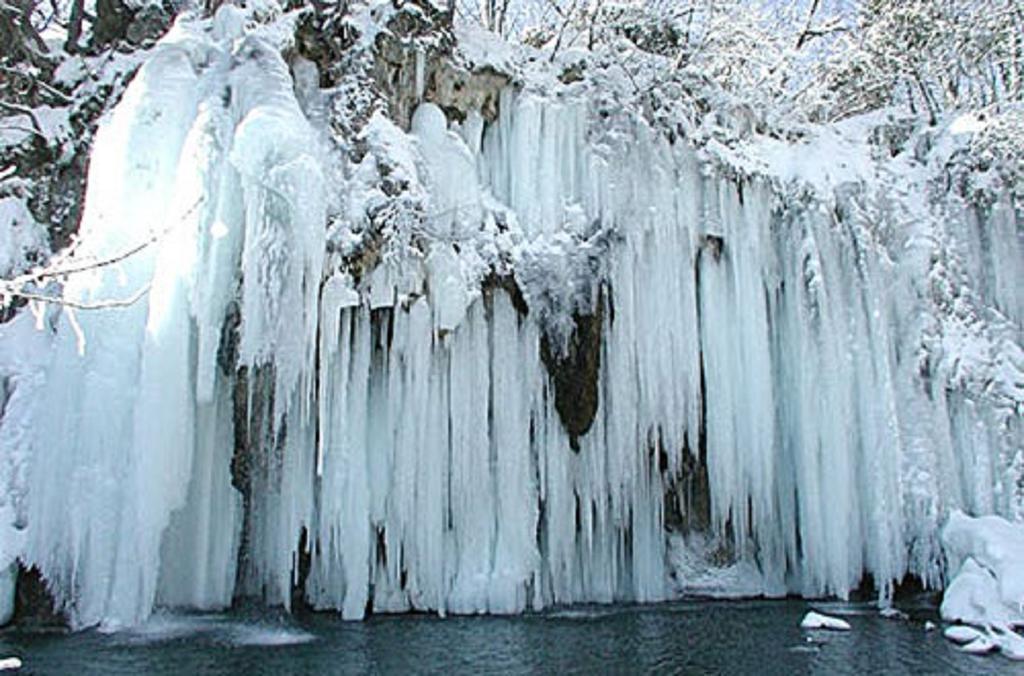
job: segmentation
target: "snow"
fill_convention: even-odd
[[[709,154],[726,157],[730,164],[741,167],[750,173],[763,173],[776,177],[784,183],[796,183],[813,186],[818,195],[828,195],[844,184],[868,182],[875,178],[876,166],[872,159],[870,145],[865,142],[871,130],[878,122],[878,113],[848,119],[834,125],[811,127],[803,138],[793,142],[767,137],[754,137],[729,148],[716,141],[707,144]]]
[[[45,230],[36,223],[23,199],[16,197],[1,197],[0,202],[0,278],[9,278],[14,275],[26,271],[28,257],[33,254],[40,255],[47,247]]]
[[[1024,524],[1012,523],[998,516],[970,517],[960,511],[953,511],[942,531],[942,539],[951,569],[957,572],[945,590],[940,612],[944,620],[975,626],[951,626],[943,633],[947,638],[958,643],[969,642],[961,649],[973,653],[986,653],[996,649],[1003,655],[1014,660],[1024,659],[1024,639],[1015,628],[1024,626]]]
[[[83,80],[87,75],[89,70],[86,60],[80,56],[69,56],[62,60],[55,70],[53,75],[54,83],[66,87],[71,87]]]
[[[976,655],[987,654],[994,650],[996,646],[994,642],[987,637],[981,636],[966,644],[960,647],[960,650],[966,653]]]
[[[984,632],[969,626],[963,625],[955,625],[947,627],[944,631],[943,634],[947,639],[956,643],[965,644],[972,642],[977,639],[984,637]]]
[[[800,625],[802,629],[824,629],[842,631],[848,631],[852,628],[849,623],[842,619],[818,613],[814,611],[809,611],[801,621]]]
[[[963,622],[983,627],[1007,627],[1024,624],[1024,525],[1010,522],[996,516],[970,517],[959,511],[953,511],[941,533],[951,570],[957,571],[945,592],[940,611],[944,620]]]
[[[954,135],[967,134],[973,134],[984,130],[987,125],[984,116],[980,116],[974,113],[966,113],[956,117],[949,125],[949,132]]]
[[[993,627],[991,631],[993,641],[998,648],[1003,656],[1012,660],[1019,661],[1024,660],[1024,637],[1019,632],[1001,627]]]
[[[715,598],[746,598],[770,595],[773,590],[767,589],[760,571],[752,561],[740,561],[726,566],[714,564],[714,543],[695,536],[688,538],[676,536],[669,541],[669,561],[677,593],[683,596]]]
[[[16,146],[30,139],[33,134],[32,120],[29,116],[20,114],[0,117],[0,148],[7,148]]]
[[[21,659],[16,657],[7,657],[3,658],[0,658],[0,671],[18,670],[22,668],[23,664]]]
[[[514,73],[518,70],[515,49],[511,44],[503,40],[494,33],[470,22],[462,22],[456,27],[457,45],[458,52],[470,65],[475,70],[490,69],[499,73]]]
[[[58,146],[68,139],[71,132],[69,117],[70,109],[65,107],[54,107],[43,105],[0,118],[0,148],[16,146],[36,136],[41,136],[48,145]]]
[[[1024,637],[1010,629],[995,626],[989,627],[984,631],[965,625],[955,625],[947,628],[944,632],[944,636],[949,640],[960,645],[958,649],[971,654],[986,654],[997,650],[1005,657],[1012,660],[1024,660]]]

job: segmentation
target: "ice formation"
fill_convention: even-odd
[[[97,137],[82,230],[84,248],[101,259],[154,239],[140,254],[72,280],[66,295],[83,302],[148,294],[128,308],[55,317],[49,360],[19,452],[30,461],[18,515],[0,523],[0,536],[24,535],[14,555],[40,570],[74,627],[134,625],[159,606],[215,609],[244,594],[289,607],[295,597],[355,619],[371,611],[508,612],[578,601],[659,600],[680,592],[669,547],[687,546],[675,517],[707,532],[741,571],[751,571],[749,593],[845,596],[870,574],[885,597],[906,574],[941,583],[939,527],[949,509],[1022,516],[1021,219],[1006,196],[984,213],[964,208],[893,235],[864,216],[879,198],[860,175],[797,194],[768,170],[743,174],[630,116],[595,123],[586,96],[508,89],[493,124],[472,116],[455,129],[436,105],[420,105],[407,135],[380,115],[367,122],[366,143],[390,155],[392,175],[422,188],[431,209],[410,248],[382,258],[358,280],[326,256],[328,213],[380,198],[359,188],[364,165],[339,178],[316,111],[308,64],[288,70],[275,33],[225,4],[212,22],[180,20],[156,48]],[[576,378],[593,379],[568,402],[549,362],[580,355]],[[998,233],[963,242],[964,271],[944,257],[954,231]],[[980,279],[976,295],[957,295],[955,281]],[[15,473],[0,465],[0,481],[20,487]],[[7,445],[16,418],[6,414],[1,428]]]
[[[13,617],[15,602],[16,566],[12,563],[8,563],[0,572],[0,626],[8,623]]]

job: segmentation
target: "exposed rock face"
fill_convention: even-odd
[[[340,78],[340,67],[344,62],[348,53],[360,37],[355,27],[343,19],[343,13],[328,14],[317,12],[307,12],[300,17],[296,25],[295,38],[295,49],[298,55],[316,64],[320,78],[320,86],[326,88],[335,86]]]
[[[65,627],[68,623],[67,617],[55,605],[54,599],[40,573],[36,568],[26,568],[18,563],[14,603],[13,622],[19,625],[31,627]]]
[[[454,43],[451,31],[451,17],[435,9],[429,1],[404,5],[388,22],[385,30],[378,34],[374,43],[375,57],[372,73],[378,91],[383,92],[387,99],[389,115],[394,122],[404,129],[409,129],[413,111],[426,96],[428,79],[442,67],[443,61],[450,57]]]
[[[118,0],[97,0],[96,5],[97,18],[94,30],[94,47],[100,47],[117,44],[124,41],[131,45],[142,45],[151,43],[161,36],[168,28],[174,16],[172,7],[153,4],[146,4],[138,8],[133,8]]]
[[[470,71],[460,67],[449,61],[444,61],[431,75],[425,96],[426,100],[437,103],[452,120],[463,121],[469,112],[476,111],[488,122],[494,122],[498,115],[500,92],[511,84],[511,78],[506,74],[498,72],[489,67],[485,67]]]
[[[424,101],[435,103],[444,110],[449,119],[461,121],[472,111],[479,111],[486,121],[494,121],[497,117],[500,92],[511,83],[511,77],[486,66],[479,68],[461,64],[454,54],[455,39],[452,30],[451,12],[438,10],[431,2],[418,0],[398,6],[384,27],[373,40],[373,63],[369,66],[370,88],[383,95],[389,117],[402,129],[409,129],[413,110]],[[310,13],[298,24],[296,35],[296,50],[302,56],[318,65],[322,86],[334,86],[358,64],[349,63],[356,55],[352,53],[360,38],[355,27],[334,15]]]
[[[706,457],[694,454],[686,448],[682,454],[682,463],[677,475],[669,480],[664,499],[666,508],[665,525],[668,530],[685,534],[695,531],[705,532],[709,530],[711,524],[710,489]],[[659,455],[659,466],[665,465],[661,458],[666,457],[659,441],[657,448]]]
[[[603,301],[599,299],[592,314],[573,314],[574,327],[564,348],[552,344],[546,332],[541,340],[541,357],[554,385],[556,410],[564,428],[569,435],[573,450],[579,452],[578,439],[589,431],[597,412],[599,401],[599,377],[601,361],[603,314]]]
[[[269,364],[250,370],[246,367],[239,368],[235,376],[234,397],[234,424],[235,440],[231,466],[232,486],[242,494],[243,514],[241,541],[238,552],[236,595],[242,597],[258,594],[259,590],[253,582],[253,562],[250,550],[255,531],[259,527],[254,518],[254,497],[267,490],[279,464],[286,430],[282,428],[275,436],[274,365]]]

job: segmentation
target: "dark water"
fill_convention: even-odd
[[[998,655],[981,657],[962,654],[937,631],[925,631],[924,620],[935,619],[934,608],[910,608],[910,620],[883,619],[871,606],[815,604],[818,609],[844,616],[852,626],[851,632],[803,631],[798,625],[809,604],[797,601],[697,601],[648,606],[584,607],[516,617],[481,617],[385,616],[358,623],[343,622],[328,614],[299,619],[233,615],[159,616],[142,631],[109,635],[93,631],[75,634],[33,633],[15,630],[0,631],[0,657],[16,655],[25,662],[20,674],[242,674],[376,673],[582,673],[869,674],[1024,674],[1024,663],[1014,663]]]

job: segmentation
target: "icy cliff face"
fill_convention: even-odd
[[[313,64],[282,59],[282,22],[260,27],[240,10],[225,5],[211,22],[180,20],[142,69],[96,139],[82,231],[84,245],[102,261],[155,239],[136,254],[73,280],[65,293],[81,303],[149,292],[128,307],[47,317],[52,337],[37,381],[25,374],[15,409],[1,419],[0,570],[15,557],[39,569],[74,626],[134,624],[160,605],[221,609],[241,594],[288,606],[296,599],[355,618],[380,611],[515,612],[569,601],[660,600],[685,590],[699,540],[744,572],[745,593],[845,595],[870,574],[885,597],[907,573],[942,584],[940,526],[950,509],[1024,517],[1024,357],[1021,350],[1024,226],[1019,203],[1005,190],[985,209],[931,199],[928,168],[908,152],[884,163],[872,160],[867,142],[823,136],[804,148],[768,142],[730,149],[671,143],[635,114],[594,114],[586,87],[507,89],[493,124],[472,113],[455,125],[432,103],[419,106],[407,134],[378,113],[357,139],[368,148],[361,163],[344,159],[333,146]],[[356,267],[345,244],[361,236],[349,223],[385,200],[384,179],[419,199],[419,217]],[[843,170],[779,159],[812,152],[834,153]],[[29,317],[21,317],[0,339],[13,344]]]

